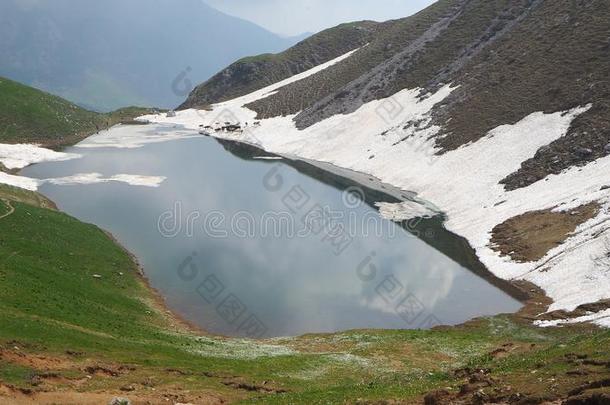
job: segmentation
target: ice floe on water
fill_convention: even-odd
[[[112,182],[119,182],[134,186],[155,187],[159,187],[166,178],[161,176],[147,176],[139,175],[121,174],[105,177],[98,173],[88,173],[84,174],[77,174],[60,178],[56,178],[43,180],[39,180],[40,184],[46,182],[58,185],[94,184],[98,184]]]
[[[128,149],[139,148],[148,144],[166,142],[181,139],[185,139],[204,136],[193,130],[185,129],[180,126],[174,125],[142,126],[137,126],[122,125],[114,127],[107,131],[103,131],[84,140],[75,146],[78,148],[115,148]]]
[[[111,182],[118,182],[127,184],[132,186],[151,187],[155,188],[160,186],[166,178],[161,176],[149,176],[125,174],[119,174],[108,177],[105,177],[98,173],[77,174],[60,178],[40,179],[35,179],[27,177],[11,175],[0,172],[0,184],[5,184],[33,191],[37,191],[40,186],[46,183],[65,186],[81,184],[99,184]]]
[[[150,143],[156,143],[191,137],[199,137],[200,135],[188,130],[181,130],[175,125],[166,125],[152,128],[136,126],[117,126],[93,136],[81,142],[77,147],[88,148],[108,147],[119,148],[137,148]],[[35,191],[44,183],[60,185],[89,184],[97,184],[111,182],[120,182],[134,186],[153,187],[159,187],[166,178],[161,176],[151,176],[128,174],[121,174],[105,177],[98,173],[77,174],[60,178],[44,179],[40,180],[21,176],[8,174],[0,171],[0,183]],[[58,152],[28,144],[0,144],[0,161],[8,170],[17,170],[33,164],[54,161],[61,161],[82,158],[81,154]]]
[[[61,161],[73,159],[82,157],[80,155],[60,152],[58,152],[30,144],[17,144],[13,145],[5,144],[0,144],[0,162],[8,169],[21,169],[29,165],[46,161]]]

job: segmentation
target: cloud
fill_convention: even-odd
[[[295,35],[305,32],[315,32],[346,22],[361,20],[370,20],[383,21],[408,16],[435,2],[435,0],[335,0],[331,1],[325,0],[204,0],[209,5],[221,11],[256,23],[274,32],[284,35]]]

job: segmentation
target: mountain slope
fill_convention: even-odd
[[[459,87],[447,101],[447,108],[436,109],[434,123],[443,127],[436,144],[445,152],[482,137],[490,130],[502,124],[513,123],[536,111],[554,112],[592,103],[595,107],[576,120],[566,138],[556,142],[534,159],[524,163],[524,168],[506,179],[507,187],[512,189],[530,184],[552,173],[557,174],[571,165],[589,162],[610,152],[603,148],[610,142],[610,133],[598,130],[610,125],[610,85],[606,77],[610,59],[610,3],[603,1],[585,1],[579,8],[573,2],[456,0],[441,2],[419,14],[402,21],[401,27],[408,30],[426,26],[411,37],[399,29],[388,37],[380,38],[348,60],[318,75],[284,88],[277,94],[249,105],[261,117],[295,114],[297,126],[304,128],[333,115],[350,113],[368,101],[389,97],[404,88],[424,88],[423,93],[436,90],[445,82]],[[373,54],[402,38],[404,44],[381,64],[367,65]],[[592,153],[583,153],[582,148],[592,149]]]
[[[51,147],[56,147],[75,143],[93,133],[123,121],[127,121],[150,110],[142,108],[128,108],[105,114],[93,112],[83,109],[61,98],[4,78],[0,77],[0,144],[31,143],[36,143]]]
[[[196,87],[186,100],[179,108],[183,109],[204,106],[241,96],[305,71],[339,56],[368,42],[374,33],[377,23],[364,21],[355,23],[345,24],[316,34],[279,54],[266,54],[255,57],[247,57],[237,61],[221,71],[204,83]]]
[[[523,163],[523,167],[502,181],[508,190],[526,186],[574,165],[583,165],[610,153],[610,132],[603,129],[610,127],[610,82],[606,79],[610,62],[610,3],[600,0],[588,0],[577,3],[567,0],[550,2],[538,0],[442,0],[414,16],[377,25],[367,36],[368,45],[346,60],[315,75],[283,87],[275,94],[249,104],[248,108],[256,111],[258,119],[297,114],[295,124],[302,129],[335,115],[351,113],[366,103],[389,97],[406,88],[422,88],[422,94],[437,91],[444,83],[459,86],[441,108],[434,108],[433,123],[442,127],[435,143],[442,153],[481,138],[492,129],[507,123],[513,124],[529,114],[538,111],[553,112],[591,103],[593,107],[574,122],[566,136],[550,145],[533,158]],[[193,107],[195,100],[217,102],[245,94],[240,75],[229,74],[242,64],[238,62],[193,92],[183,107]],[[246,90],[259,89],[270,83],[254,79]],[[275,79],[275,67],[266,69],[257,74]],[[224,93],[218,93],[217,88],[224,88]]]
[[[145,105],[172,108],[181,102],[192,88],[191,83],[202,82],[223,66],[240,57],[255,53],[280,51],[292,44],[293,40],[281,38],[251,23],[223,14],[197,0],[104,0],[61,0],[47,1],[4,0],[0,4],[0,74],[61,96],[81,105],[98,110],[108,111],[128,105]]]

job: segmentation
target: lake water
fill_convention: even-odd
[[[456,324],[478,316],[517,311],[520,306],[519,295],[509,284],[490,276],[464,240],[442,229],[442,218],[418,219],[398,224],[380,218],[374,202],[396,202],[410,195],[368,179],[365,187],[344,176],[339,176],[301,161],[279,160],[251,147],[200,136],[129,148],[71,148],[66,151],[81,154],[82,159],[38,164],[25,169],[21,174],[40,179],[59,178],[86,173],[99,173],[106,178],[121,174],[167,177],[157,188],[113,182],[90,184],[43,184],[39,190],[58,204],[60,209],[81,220],[95,224],[108,231],[137,256],[152,286],[164,296],[170,308],[210,332],[232,336],[266,337],[367,328],[426,328],[440,324]],[[121,128],[163,136],[164,131],[153,126]]]

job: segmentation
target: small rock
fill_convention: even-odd
[[[121,397],[115,397],[107,404],[110,405],[131,405],[131,401],[129,399]]]
[[[605,152],[610,153],[610,143],[608,144],[604,147]]]
[[[576,369],[578,370],[571,370],[566,372],[566,375],[573,376],[585,376],[589,374],[586,370],[580,369]]]
[[[102,277],[102,276],[98,274],[94,274],[93,277],[93,278],[97,279],[101,279]]]
[[[128,385],[120,388],[120,390],[126,392],[130,392],[135,391],[135,387],[132,385]]]
[[[552,150],[551,149],[550,145],[547,145],[542,147],[535,153],[536,157],[540,157],[546,153],[547,153]]]
[[[593,151],[591,149],[587,148],[581,148],[583,147],[576,149],[576,153],[581,157],[588,157],[592,155],[593,153]]]

